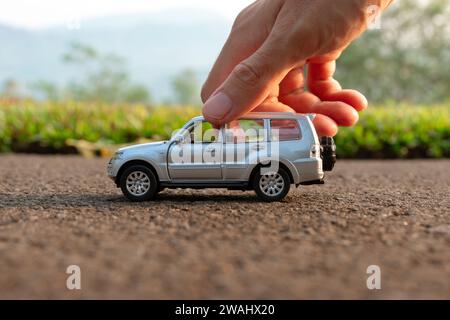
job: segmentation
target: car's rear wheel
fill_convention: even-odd
[[[252,184],[255,191],[259,198],[263,200],[268,202],[281,201],[288,193],[290,189],[290,179],[288,174],[283,168],[279,168],[278,172],[263,173],[258,169],[256,173],[253,178]]]
[[[158,190],[158,182],[156,177],[154,173],[148,167],[141,165],[132,165],[124,171],[121,177],[120,182],[120,186],[123,193],[128,199],[132,201],[137,202],[147,201],[153,199],[156,194]]]

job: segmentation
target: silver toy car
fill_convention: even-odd
[[[188,122],[183,128],[175,133],[170,141],[142,144],[119,149],[108,164],[108,174],[130,201],[144,201],[152,199],[157,193],[165,188],[225,188],[237,190],[254,190],[261,199],[267,201],[279,201],[287,195],[292,184],[297,186],[302,185],[323,184],[324,171],[331,171],[336,161],[336,148],[332,137],[318,137],[312,122],[315,116],[290,113],[250,113],[244,117],[228,124],[219,129],[214,128],[201,117],[197,117]]]

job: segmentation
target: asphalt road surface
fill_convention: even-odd
[[[260,203],[252,192],[213,190],[178,190],[164,191],[155,202],[137,204],[127,202],[105,174],[106,159],[84,159],[80,157],[59,157],[0,155],[0,298],[112,298],[139,299],[258,298],[278,299],[361,298],[365,299],[432,298],[450,298],[450,161],[340,161],[323,186],[306,186],[293,190],[283,203]],[[68,265],[79,265],[81,272],[81,290],[67,290]],[[368,290],[367,285],[367,267],[378,265],[381,271],[381,290]]]

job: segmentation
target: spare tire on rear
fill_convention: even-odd
[[[326,171],[332,171],[336,162],[336,146],[333,138],[331,137],[322,137],[320,141],[321,145],[321,156],[323,163],[323,170]]]

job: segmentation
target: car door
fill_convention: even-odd
[[[265,152],[267,147],[267,138],[264,119],[240,119],[227,124],[224,129],[224,141],[223,172],[223,176],[225,180],[244,181],[248,176],[249,170],[251,170]]]
[[[169,150],[168,161],[168,167],[169,175],[172,181],[217,181],[222,180],[222,146],[221,131],[213,128],[210,124],[204,121],[196,121],[191,127],[186,128],[186,135],[184,141],[180,143],[173,143]]]

